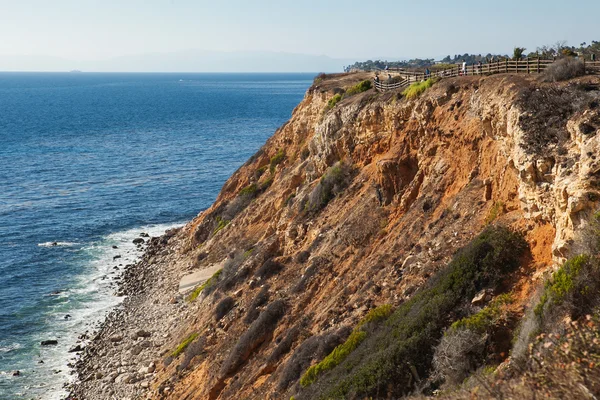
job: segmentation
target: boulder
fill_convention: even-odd
[[[137,345],[130,350],[130,353],[134,356],[136,356],[140,354],[143,348],[141,346]]]
[[[110,337],[110,341],[114,343],[117,343],[122,341],[123,340],[123,336],[118,334]]]
[[[478,307],[482,306],[491,299],[492,295],[492,291],[489,289],[484,289],[475,295],[471,302],[472,305]]]
[[[131,374],[127,373],[125,373],[120,375],[115,379],[115,383],[123,383],[127,384],[131,382],[132,381],[132,377]]]
[[[133,244],[139,245],[137,244],[143,244],[145,242],[143,238],[137,238],[133,240]]]
[[[139,330],[136,332],[136,336],[139,337],[143,338],[147,338],[151,336],[151,333],[148,331],[143,330]]]
[[[58,341],[56,340],[45,340],[41,342],[42,347],[43,346],[47,346],[56,345],[58,344]]]
[[[83,351],[84,348],[79,344],[77,345],[73,348],[68,351],[70,353],[79,352]]]

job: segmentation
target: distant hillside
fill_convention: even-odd
[[[345,65],[349,64],[352,60],[331,58],[323,55],[313,55],[277,52],[220,52],[195,50],[170,53],[157,53],[122,56],[104,60],[84,61],[70,60],[56,57],[42,56],[0,56],[0,71],[68,71],[76,69],[88,72],[234,72],[341,72]]]

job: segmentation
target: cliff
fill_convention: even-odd
[[[73,398],[104,398],[108,394],[123,398],[223,399],[356,398],[395,398],[432,383],[432,352],[446,327],[509,292],[513,297],[506,329],[512,336],[537,286],[572,254],[579,234],[597,208],[600,197],[600,116],[598,78],[585,77],[564,83],[541,84],[532,78],[509,75],[453,78],[440,81],[416,99],[408,100],[396,93],[361,92],[331,105],[331,97],[370,77],[361,73],[320,77],[287,121],[224,185],[215,203],[183,228],[153,242],[141,263],[129,270],[123,290],[130,295],[123,309],[113,314],[86,351],[88,361],[78,366],[83,381],[74,392]],[[455,271],[465,271],[456,256],[472,257],[483,264],[494,254],[498,261],[489,267],[495,278],[470,275],[473,286],[439,289]],[[492,341],[485,358],[505,365],[512,346],[506,337]],[[191,292],[178,293],[181,278],[207,271]],[[440,300],[439,307],[427,311],[437,319],[418,313]],[[426,326],[432,330],[426,337],[412,333]],[[413,325],[403,322],[415,315],[423,319]],[[421,345],[397,345],[424,337]],[[328,364],[306,371],[329,355]],[[409,349],[421,349],[423,358],[414,358]],[[511,232],[518,232],[526,245],[522,246]],[[441,295],[452,292],[452,302]]]

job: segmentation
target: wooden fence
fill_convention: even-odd
[[[434,77],[445,78],[450,77],[487,75],[505,73],[530,74],[538,74],[542,72],[556,60],[536,59],[524,59],[522,60],[506,60],[493,62],[480,65],[470,65],[466,66],[466,70],[463,74],[462,65],[458,64],[454,67],[436,71],[431,71],[428,75],[424,72],[417,72],[394,68],[384,72],[394,73],[397,74],[393,82],[375,81],[375,86],[377,90],[382,91],[401,89],[406,87],[413,83],[422,81]],[[595,74],[600,74],[600,61],[592,62],[584,62],[586,73]]]

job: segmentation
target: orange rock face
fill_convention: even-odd
[[[595,180],[600,169],[589,153],[600,149],[599,136],[578,133],[578,120],[592,120],[599,110],[584,106],[562,116],[567,137],[558,142],[541,143],[550,150],[542,157],[521,145],[533,134],[521,122],[529,112],[524,92],[540,85],[533,80],[508,75],[444,79],[415,100],[408,101],[395,93],[380,94],[371,90],[342,100],[330,110],[326,104],[334,93],[370,77],[363,73],[329,77],[311,87],[291,118],[264,146],[227,181],[213,206],[191,222],[179,233],[171,264],[176,277],[222,263],[223,271],[213,289],[203,291],[196,300],[185,304],[182,318],[164,347],[165,353],[193,331],[206,339],[203,347],[182,370],[180,357],[160,368],[150,391],[155,398],[192,399],[288,399],[303,370],[295,372],[284,366],[309,337],[354,326],[373,307],[383,304],[397,305],[410,298],[430,277],[447,264],[456,250],[466,244],[488,224],[505,224],[524,233],[531,249],[511,283],[521,305],[525,304],[543,273],[567,255],[569,244],[598,200],[588,193],[596,193]],[[286,305],[282,316],[273,311],[271,320],[261,330],[245,318],[254,308],[262,315],[278,299]],[[233,309],[217,322],[214,316],[215,306],[227,295],[236,300]],[[261,303],[256,296],[262,291],[269,299]]]

